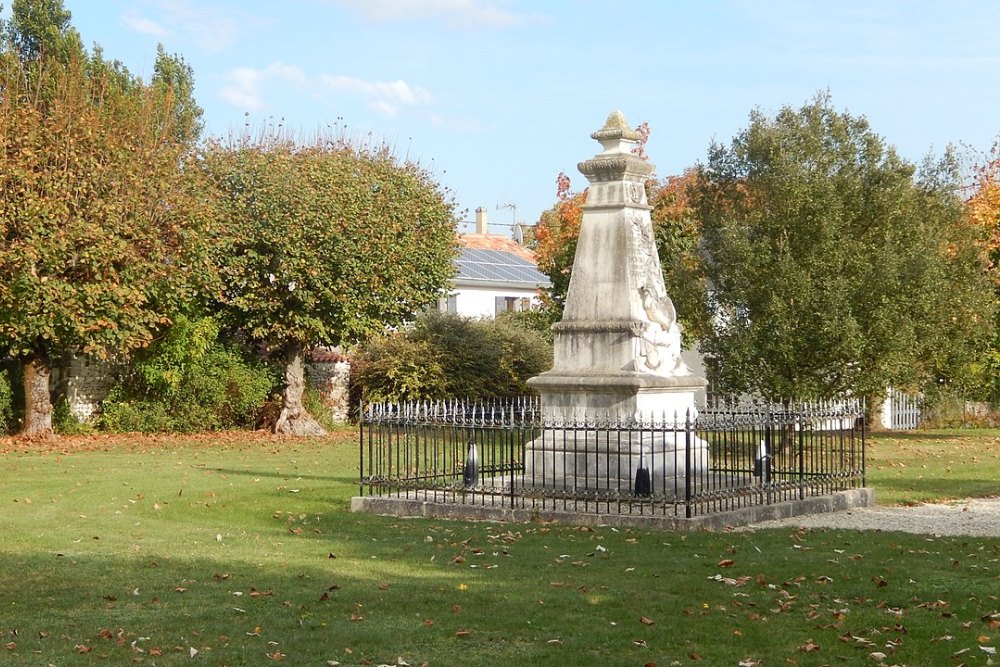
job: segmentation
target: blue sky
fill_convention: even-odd
[[[868,118],[874,129],[914,163],[954,142],[985,152],[1000,131],[1000,38],[1000,4],[989,1],[794,0],[633,0],[63,0],[86,44],[100,43],[107,57],[120,59],[134,72],[149,76],[158,42],[192,64],[209,134],[223,136],[249,122],[253,127],[274,118],[305,137],[338,126],[357,140],[388,140],[400,156],[420,160],[451,193],[468,220],[479,205],[488,208],[492,223],[532,222],[554,202],[556,174],[566,170],[577,189],[586,185],[575,164],[596,154],[598,146],[589,136],[613,109],[622,109],[632,126],[646,120],[653,130],[647,149],[658,175],[675,174],[705,158],[712,139],[726,143],[746,125],[752,108],[771,113],[786,105],[798,107],[819,91],[829,89],[836,107]]]

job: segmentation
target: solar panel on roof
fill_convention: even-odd
[[[537,270],[534,264],[527,260],[511,253],[497,250],[473,249],[466,248],[462,250],[458,261],[458,278],[463,278],[471,280],[481,280],[528,283],[535,284],[548,282],[547,277]]]

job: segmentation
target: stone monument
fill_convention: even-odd
[[[593,421],[634,426],[643,423],[680,424],[680,432],[659,428],[638,432],[622,450],[621,438],[580,437],[565,437],[555,427],[527,447],[525,484],[563,488],[631,488],[636,470],[649,468],[655,477],[682,475],[686,468],[684,422],[695,417],[695,395],[707,382],[693,374],[681,359],[681,334],[673,304],[665,290],[644,184],[655,167],[632,152],[639,138],[619,111],[611,112],[604,126],[592,134],[604,151],[577,166],[590,182],[562,320],[554,325],[554,368],[528,381],[540,393],[543,418],[549,424]],[[690,463],[697,468],[707,467],[707,446],[698,439]]]

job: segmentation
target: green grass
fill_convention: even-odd
[[[357,453],[352,432],[307,441],[236,435],[190,438],[80,438],[45,447],[0,444],[0,665],[327,665],[395,664],[399,656],[411,665],[739,665],[987,664],[988,653],[979,648],[1000,646],[1000,546],[996,539],[938,538],[891,533],[785,529],[721,534],[399,519],[350,514],[347,503],[357,489]],[[918,466],[930,450],[957,467],[974,456],[996,475],[996,436],[877,437],[872,443],[872,478],[882,494],[908,501],[910,488],[931,474]],[[954,498],[975,485],[956,473],[919,492]]]
[[[893,433],[881,433],[868,440],[867,482],[875,488],[877,502],[881,504],[915,504],[969,497],[1000,496],[1000,430],[938,430],[932,431]]]

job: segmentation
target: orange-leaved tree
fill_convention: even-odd
[[[561,315],[569,285],[570,276],[583,214],[582,207],[586,199],[587,189],[580,192],[572,192],[570,178],[564,173],[560,173],[556,179],[557,189],[557,203],[550,209],[542,213],[539,221],[535,226],[532,245],[535,251],[539,270],[549,277],[551,284],[542,294],[544,303],[555,312],[556,318]]]

